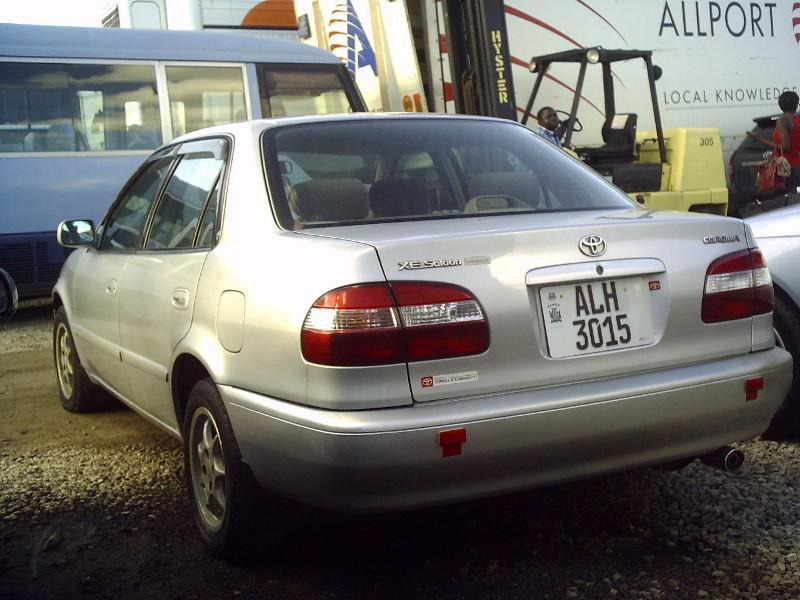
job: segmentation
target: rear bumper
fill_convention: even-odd
[[[763,433],[789,389],[792,375],[790,355],[778,348],[704,364],[571,385],[405,407],[358,411],[332,411],[291,404],[228,386],[220,387],[244,459],[265,489],[312,504],[342,511],[380,511],[428,505],[502,493],[701,455],[729,443],[749,439]],[[444,458],[438,432],[459,427],[467,429],[461,455]],[[763,376],[765,384],[755,401],[745,401],[745,380],[755,376]]]

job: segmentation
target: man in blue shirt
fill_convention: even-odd
[[[556,131],[556,129],[559,124],[559,120],[555,111],[552,107],[546,106],[540,109],[537,114],[537,120],[540,126],[538,132],[543,137],[555,145],[561,148],[561,142]]]

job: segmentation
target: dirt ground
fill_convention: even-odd
[[[121,443],[150,442],[155,438],[171,439],[132,412],[117,404],[111,404],[110,414],[71,415],[61,409],[58,400],[52,354],[48,336],[45,344],[38,342],[35,348],[0,355],[0,401],[3,407],[3,418],[0,422],[0,443],[24,446],[30,444],[39,447],[45,439],[48,444],[71,443],[90,446],[99,443]],[[48,332],[49,307],[36,308],[33,314],[26,312],[18,314],[22,321],[35,323]]]
[[[0,354],[0,598],[368,598],[372,599],[443,598],[733,598],[790,599],[800,597],[800,509],[796,501],[800,460],[796,446],[753,441],[746,445],[750,470],[737,479],[695,464],[679,473],[641,471],[461,505],[384,516],[348,517],[299,510],[286,512],[290,534],[271,550],[256,548],[248,559],[229,564],[207,554],[193,526],[183,484],[183,468],[179,443],[121,405],[97,414],[73,415],[62,410],[57,399],[49,339],[49,312],[42,307],[21,312],[15,321],[0,325],[0,336],[18,336],[22,341]],[[270,530],[258,533],[269,541]]]

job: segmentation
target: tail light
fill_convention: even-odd
[[[482,353],[489,347],[489,328],[482,309],[476,298],[465,289],[450,284],[421,282],[393,282],[355,285],[335,289],[321,296],[313,305],[306,316],[301,335],[301,346],[304,359],[313,363],[335,366],[367,366],[450,358]]]
[[[735,150],[731,155],[729,159],[729,174],[730,184],[732,188],[735,184],[735,158],[737,153]]]
[[[702,309],[702,318],[704,322],[711,323],[744,318],[771,312],[773,308],[774,295],[771,277],[766,263],[759,249],[750,249],[728,254],[714,261],[709,267],[706,275]]]

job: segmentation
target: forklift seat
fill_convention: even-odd
[[[635,144],[636,139],[637,119],[637,115],[633,113],[619,114],[608,117],[602,126],[602,136],[605,143],[612,146],[630,146]]]
[[[614,164],[632,162],[636,157],[636,141],[637,115],[633,113],[620,113],[608,117],[601,128],[604,145],[599,147],[587,147],[577,149],[578,154],[586,157],[589,163]]]

